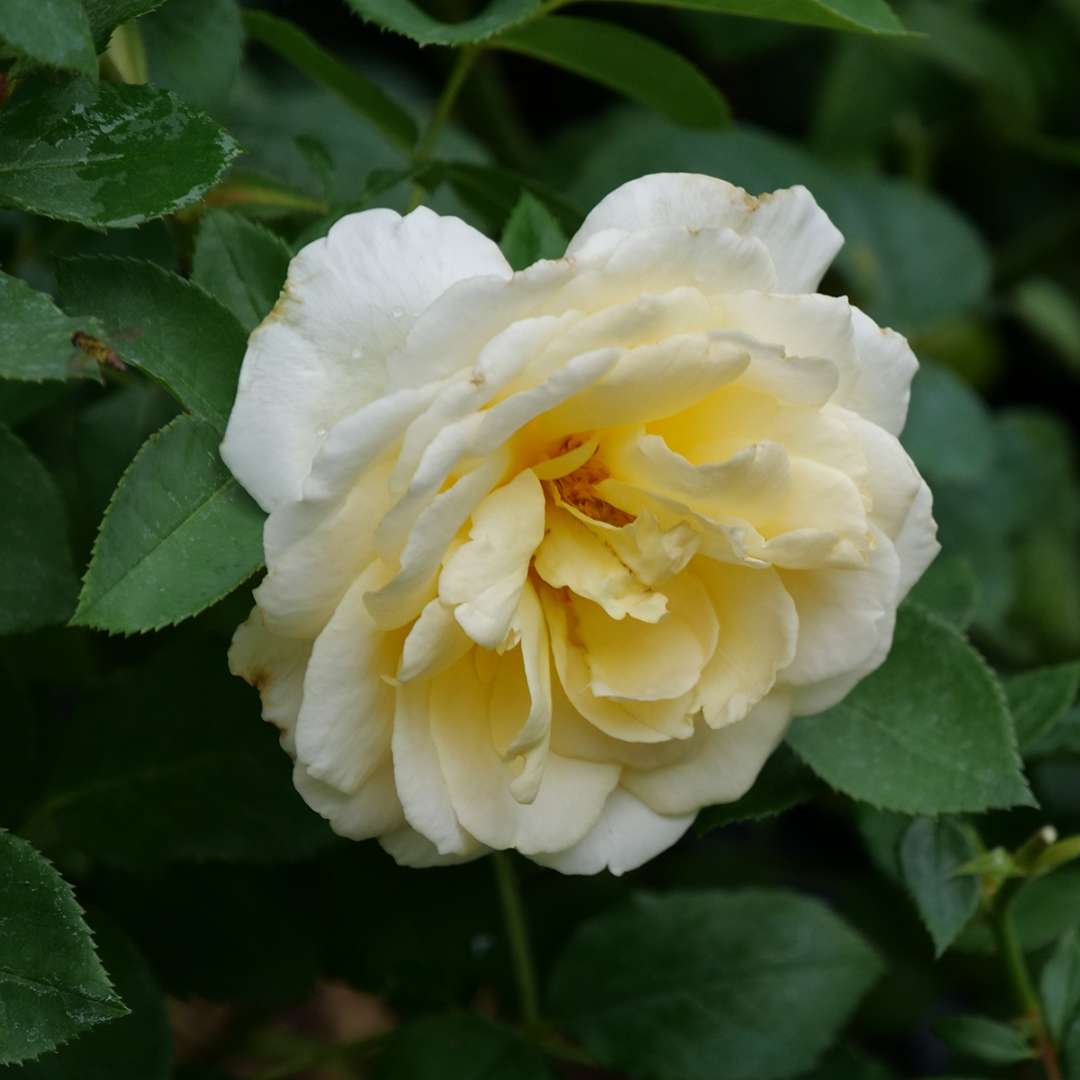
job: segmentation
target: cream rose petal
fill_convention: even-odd
[[[293,261],[282,301],[252,337],[223,449],[226,462],[270,513],[265,530],[266,576],[230,651],[230,668],[260,688],[265,718],[279,726],[300,794],[345,837],[375,837],[404,866],[443,866],[507,847],[568,873],[626,872],[677,841],[701,806],[741,798],[784,733],[789,718],[831,707],[886,658],[900,601],[937,552],[930,493],[898,441],[915,361],[906,343],[841,299],[813,293],[841,238],[803,188],[756,198],[711,177],[664,174],[629,183],[601,202],[572,241],[567,256],[512,274],[494,245],[454,218],[376,211],[348,217]]]
[[[617,876],[635,869],[678,841],[693,822],[695,814],[669,815],[658,814],[625,788],[618,787],[610,795],[599,818],[585,836],[574,845],[553,853],[538,853],[533,855],[534,861],[567,874],[593,874],[606,870]]]
[[[679,224],[689,229],[728,228],[742,235],[762,241],[771,256],[777,275],[777,288],[796,293],[815,289],[844,240],[804,187],[793,187],[757,199],[725,181],[698,174],[665,173],[651,175],[626,183],[603,199],[590,213],[570,243],[567,253],[574,254],[594,235],[605,229],[642,230]]]
[[[313,242],[293,259],[282,295],[272,314],[252,333],[222,449],[223,460],[266,511],[298,496],[321,438],[337,420],[385,393],[387,357],[402,345],[414,318],[454,283],[481,274],[509,277],[510,269],[496,245],[462,221],[419,208],[404,218],[389,210],[372,210],[342,218],[325,238]]]
[[[765,762],[784,736],[792,711],[787,693],[777,692],[761,701],[742,719],[717,731],[703,726],[696,735],[691,750],[679,762],[645,771],[630,769],[624,771],[621,786],[640,799],[655,812],[666,815],[690,814],[707,805],[732,802],[740,798],[749,790]]]

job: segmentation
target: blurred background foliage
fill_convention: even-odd
[[[414,149],[459,51],[380,29],[341,3],[169,0],[118,31],[100,66],[113,82],[163,87],[231,134],[242,153],[190,200],[164,193],[139,227],[110,229],[109,195],[58,212],[47,184],[21,190],[0,158],[0,267],[35,289],[59,298],[71,321],[33,334],[91,332],[109,313],[65,298],[63,261],[78,255],[135,257],[196,280],[251,328],[274,297],[290,253],[348,211],[374,204],[406,209],[419,185],[427,202],[501,238],[515,263],[554,253],[590,206],[620,182],[650,171],[710,172],[756,191],[807,184],[848,239],[823,291],[840,293],[909,336],[921,362],[903,441],[933,487],[943,549],[917,597],[962,628],[1004,678],[1039,807],[990,812],[978,821],[984,847],[1016,849],[1041,825],[1080,831],[1080,713],[1074,703],[1080,642],[1080,508],[1075,437],[1080,369],[1080,5],[1074,0],[914,0],[894,6],[909,34],[859,32],[860,11],[885,20],[885,4],[751,2],[718,6],[796,12],[795,22],[628,4],[575,4],[573,13],[634,34],[692,63],[686,70],[602,33],[584,49],[511,32],[477,57],[448,123]],[[753,1063],[757,1048],[729,1042],[711,1062],[652,1069],[657,1042],[604,1055],[609,1073],[553,1032],[527,1044],[506,1025],[516,1014],[513,972],[489,862],[422,874],[397,868],[375,845],[341,842],[296,797],[272,731],[259,723],[256,696],[224,670],[228,637],[247,612],[250,583],[192,619],[152,636],[112,636],[67,626],[109,497],[145,440],[178,413],[166,391],[109,353],[66,350],[81,378],[0,378],[0,494],[13,515],[0,540],[4,752],[0,753],[0,823],[33,843],[74,886],[116,990],[132,1012],[4,1075],[206,1080],[231,1076],[518,1077],[632,1075],[747,1077],[791,1075],[796,1066]],[[646,890],[660,942],[668,905],[700,890],[751,886],[821,897],[879,953],[882,973],[813,1077],[828,1080],[1012,1073],[1080,1078],[1080,1028],[1062,1004],[1065,1073],[1044,1072],[1011,1027],[972,1030],[968,1013],[1005,1017],[1013,1006],[986,927],[967,923],[979,892],[919,897],[920,844],[952,868],[978,853],[966,831],[913,833],[910,819],[829,793],[789,753],[770,765],[771,782],[786,795],[733,814],[723,807],[673,850],[626,878],[565,879],[527,863],[518,864],[542,985],[550,985],[550,1010],[595,1051],[580,999],[622,951],[619,925],[585,922]],[[1067,867],[1026,881],[1015,902],[1017,933],[1035,966],[1067,962],[1080,921],[1080,870]],[[55,77],[25,72],[12,34],[0,76],[0,143],[15,162],[39,117],[5,117],[41,78],[43,97],[67,92]],[[484,5],[449,0],[423,6],[359,0],[353,6],[439,41]],[[832,940],[817,906],[776,912],[775,919]],[[186,131],[171,174],[210,151],[201,130]],[[851,1009],[806,1021],[833,1036]],[[826,1045],[795,1031],[810,1062]],[[939,961],[920,915],[938,942],[957,944]],[[222,253],[253,261],[222,274]],[[983,887],[1009,873],[983,865]]]

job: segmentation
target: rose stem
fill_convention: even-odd
[[[1030,1022],[1033,1028],[1037,1052],[1047,1080],[1063,1080],[1055,1048],[1046,1024],[1040,1000],[1032,982],[1024,953],[1019,941],[1010,909],[1014,891],[1007,884],[1001,891],[993,906],[990,919],[996,945],[1004,966],[1017,1005],[1023,1018]]]
[[[504,852],[495,852],[492,857],[497,887],[519,995],[522,1018],[526,1026],[532,1028],[538,1025],[540,1020],[536,974],[528,932],[525,913],[515,872],[509,855]]]

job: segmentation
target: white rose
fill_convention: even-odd
[[[833,705],[888,654],[897,605],[937,552],[929,491],[898,442],[916,362],[905,340],[840,299],[813,292],[843,239],[803,187],[757,197],[709,176],[662,174],[627,183],[593,209],[563,258],[513,273],[495,244],[459,220],[419,209],[403,218],[387,209],[350,215],[294,258],[280,302],[251,338],[222,452],[226,463],[266,511],[266,575],[229,654],[233,670],[261,689],[264,715],[281,729],[299,793],[345,837],[375,837],[402,864],[450,863],[507,847],[568,873],[630,870],[677,841],[701,807],[742,796],[794,717]]]

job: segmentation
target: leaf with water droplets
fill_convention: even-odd
[[[0,204],[55,218],[101,227],[131,227],[194,203],[216,182],[240,149],[234,139],[209,118],[181,102],[174,94],[151,86],[118,85],[77,79],[59,85],[38,77],[22,84],[0,115]]]
[[[90,1026],[125,1015],[127,1008],[114,991],[96,953],[92,937],[69,886],[42,855],[22,839],[0,831],[0,1014],[5,1018],[0,1042],[0,1064],[11,1064],[33,1058],[60,1045]]]

